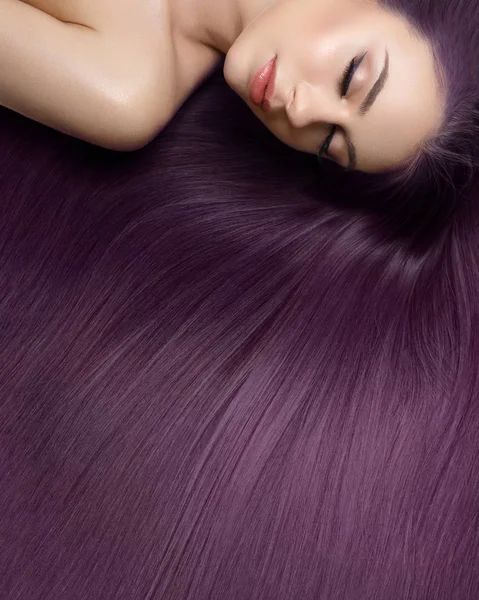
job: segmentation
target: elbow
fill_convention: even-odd
[[[110,97],[106,104],[107,125],[101,132],[100,145],[108,149],[123,152],[134,151],[144,147],[156,137],[165,126],[169,119],[165,115],[165,111],[161,105],[161,95],[155,95],[150,88],[146,91],[120,97],[116,96]]]
[[[163,126],[156,120],[146,118],[145,114],[130,107],[127,111],[123,110],[117,111],[116,118],[110,120],[109,126],[102,131],[100,136],[99,145],[111,150],[122,152],[128,152],[137,150],[142,148],[152,141],[161,130]]]

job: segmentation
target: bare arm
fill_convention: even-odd
[[[145,145],[168,120],[172,111],[172,94],[160,93],[160,85],[169,88],[168,77],[155,71],[155,62],[145,59],[145,50],[140,41],[106,33],[85,25],[64,22],[20,0],[0,0],[0,104],[48,126],[92,143],[119,150],[128,150]]]

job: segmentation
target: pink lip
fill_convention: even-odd
[[[249,91],[249,97],[252,103],[261,108],[267,113],[270,109],[270,100],[274,92],[275,79],[276,75],[276,56],[257,71],[252,80]]]

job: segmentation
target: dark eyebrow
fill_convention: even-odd
[[[376,100],[379,94],[383,89],[386,82],[388,78],[389,72],[389,54],[386,48],[386,53],[384,65],[382,70],[377,80],[364,100],[361,105],[359,111],[361,115],[366,114],[372,106]]]
[[[389,72],[389,54],[386,48],[385,60],[383,68],[377,80],[362,103],[359,110],[360,115],[366,114],[372,106],[383,89],[388,78]],[[351,170],[355,168],[357,164],[357,155],[355,147],[349,136],[347,136],[348,154],[348,162],[347,169]],[[332,132],[325,141],[320,152],[319,156],[326,151],[337,127],[333,126]]]
[[[383,89],[389,74],[389,55],[386,48],[385,62],[382,70],[377,80],[364,100],[361,105],[359,111],[361,115],[366,114],[376,100],[379,94]],[[347,169],[351,170],[355,168],[357,164],[357,155],[355,147],[351,140],[348,138],[348,155],[349,161]]]

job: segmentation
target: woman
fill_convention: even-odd
[[[459,26],[471,49],[477,47],[477,2],[470,0],[450,4],[429,0],[221,0],[158,0],[154,1],[116,0],[69,2],[62,0],[6,0],[0,5],[2,79],[0,101],[5,106],[69,134],[109,148],[128,150],[143,146],[165,127],[184,101],[226,54],[224,73],[227,81],[278,139],[299,150],[326,157],[346,168],[375,172],[413,166],[419,157],[449,152],[450,141],[461,137],[462,154],[467,154],[461,128],[471,128],[472,107],[464,86],[477,62],[454,46],[449,31]],[[462,93],[459,114],[456,106],[458,93]]]
[[[156,141],[129,155],[102,151],[7,113],[0,115],[0,592],[1,600],[477,600],[479,596],[479,275],[479,181],[469,168],[475,156],[472,113],[477,89],[477,29],[472,2],[402,3],[403,9],[435,44],[448,80],[442,134],[424,146],[414,184],[400,188],[396,203],[379,194],[384,206],[372,206],[370,176],[355,172],[343,175],[328,192],[334,163],[313,171],[316,160],[277,141],[223,82],[212,78]],[[139,66],[146,91],[151,64],[139,59],[152,42],[146,36],[124,47],[127,32],[98,34],[101,24],[85,19],[93,29],[65,26],[29,7],[3,1],[0,10],[9,38],[0,55],[29,51],[29,61],[9,61],[18,71],[3,69],[4,90],[29,91],[38,79],[38,117],[91,124],[97,136],[132,134],[117,128],[122,119],[137,119],[120,100],[133,97],[102,75],[120,53],[118,80]],[[397,68],[395,44],[388,44],[390,76],[364,119],[378,119]],[[238,89],[244,73],[240,43],[256,49],[246,30],[227,66],[228,79]],[[55,80],[67,58],[92,59],[81,88],[81,62],[70,86]],[[249,31],[269,53],[265,11]],[[94,0],[92,15],[118,6],[117,24],[128,15],[126,4]],[[279,20],[286,5],[271,8],[271,33],[287,36]],[[424,174],[440,180],[440,194],[422,194]],[[369,129],[351,135],[360,162],[369,152],[360,142]],[[357,74],[361,82],[371,49],[360,46]],[[39,29],[42,22],[50,32],[65,32],[64,47]],[[338,127],[331,152],[342,152],[343,133]],[[311,86],[296,91],[318,93],[306,71],[300,74]],[[50,61],[36,59],[49,50],[35,44],[51,42]],[[277,63],[278,93],[286,65]],[[5,17],[21,14],[26,18],[14,26]],[[100,91],[114,101],[106,112]],[[63,1],[64,20],[75,20]]]

